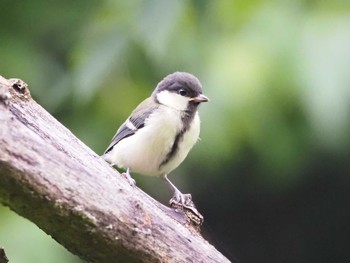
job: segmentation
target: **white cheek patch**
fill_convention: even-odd
[[[162,91],[157,94],[157,100],[163,105],[171,107],[177,110],[182,110],[180,111],[186,110],[189,100],[188,98],[175,93],[170,92],[166,90]]]

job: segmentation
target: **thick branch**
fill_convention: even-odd
[[[0,248],[0,263],[6,263],[10,261],[8,259],[3,248],[1,246]]]
[[[187,223],[182,213],[170,212],[139,189],[131,187],[119,174],[64,127],[32,99],[25,84],[18,81],[8,81],[0,76],[0,201],[36,224],[69,250],[87,260],[97,262],[230,262],[195,231],[178,222]],[[178,214],[178,220],[172,219],[171,214]]]

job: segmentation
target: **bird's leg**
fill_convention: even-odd
[[[180,206],[184,210],[190,211],[191,214],[195,215],[195,217],[191,216],[189,216],[192,222],[195,222],[195,224],[200,226],[203,222],[203,217],[198,211],[193,203],[191,194],[182,194],[172,182],[168,179],[166,174],[165,173],[162,177],[172,190],[173,190],[174,194],[172,198],[171,198],[169,202],[171,207],[178,209]],[[189,215],[185,212],[187,216]]]
[[[176,203],[174,204],[180,205],[185,207],[189,207],[193,206],[192,198],[191,194],[185,194],[181,193],[173,183],[168,179],[167,174],[163,174],[162,177],[168,185],[173,191],[174,195],[173,196],[170,200],[169,203],[171,204]]]
[[[135,186],[136,185],[136,181],[131,177],[130,172],[130,168],[128,167],[126,171],[127,172],[122,173],[122,174],[128,181],[131,186]]]
[[[130,172],[130,168],[128,167],[126,171],[123,173],[121,173],[122,176],[126,178],[131,186],[135,186],[136,185],[136,181],[131,177]],[[110,163],[110,166],[114,168],[115,168],[114,165],[116,164]]]

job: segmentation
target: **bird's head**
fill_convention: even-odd
[[[202,88],[201,84],[197,78],[191,74],[183,72],[175,72],[167,76],[161,81],[159,83],[151,96],[155,99],[154,100],[161,104],[181,111],[190,110],[195,110],[201,102],[205,102],[209,101],[208,97],[202,94]]]

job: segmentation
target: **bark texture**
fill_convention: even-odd
[[[7,80],[0,76],[0,202],[6,205],[19,214],[29,219],[73,253],[88,261],[99,262],[230,262],[211,245],[191,226],[185,213],[172,210],[163,206],[136,187],[132,187],[120,175],[95,153],[80,141],[67,129],[32,99],[25,83],[16,79]]]

